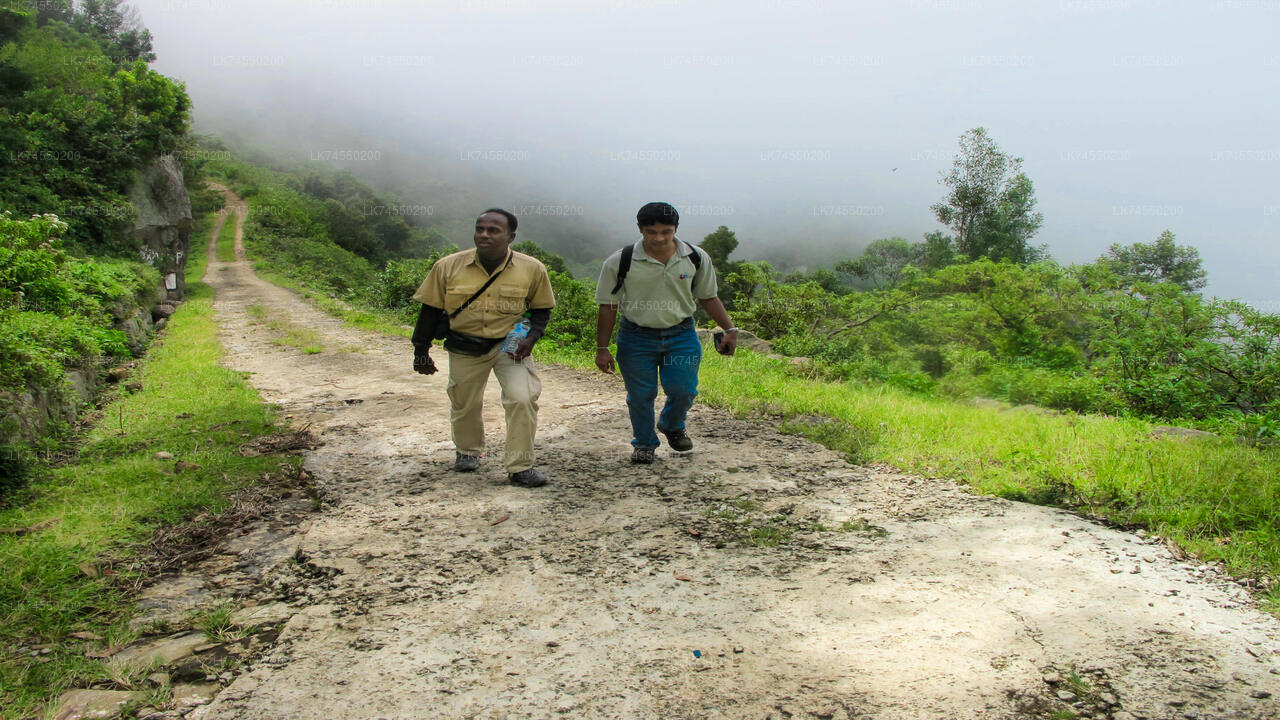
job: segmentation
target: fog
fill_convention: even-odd
[[[738,232],[738,258],[764,258],[793,268],[854,256],[871,239],[896,235],[913,240],[940,227],[928,209],[944,195],[938,175],[949,167],[962,132],[983,125],[1006,152],[1023,158],[1046,221],[1036,239],[1062,262],[1090,261],[1113,243],[1151,242],[1166,228],[1201,251],[1210,280],[1208,292],[1280,312],[1277,290],[1280,142],[1280,52],[1272,42],[1280,23],[1280,0],[1211,0],[1183,3],[1119,0],[838,2],[834,0],[525,2],[502,0],[425,2],[137,0],[134,4],[155,36],[156,69],[185,82],[194,102],[197,129],[307,160],[343,166],[429,209],[459,244],[469,242],[464,221],[486,206],[502,205],[520,214],[522,234],[584,261],[635,239],[634,212],[643,202],[666,199],[682,211],[681,238],[696,242],[721,223]]]

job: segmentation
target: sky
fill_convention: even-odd
[[[414,2],[387,0],[134,0],[154,39],[157,70],[187,83],[197,130],[257,143],[298,158],[345,166],[446,217],[468,217],[493,204],[516,211],[529,235],[564,234],[556,250],[595,258],[636,238],[634,212],[651,199],[671,201],[682,213],[680,237],[694,242],[724,224],[742,241],[735,257],[807,267],[855,256],[869,241],[894,235],[914,240],[940,227],[928,208],[945,194],[938,178],[951,166],[962,132],[982,125],[1008,154],[1022,158],[1046,220],[1034,241],[1064,263],[1091,261],[1114,243],[1152,242],[1166,228],[1201,252],[1213,295],[1243,299],[1266,311],[1280,312],[1280,133],[1280,0],[1022,0],[905,0],[877,2],[822,0],[548,0],[450,0]],[[440,186],[466,187],[466,208]],[[470,242],[460,224],[455,242]]]

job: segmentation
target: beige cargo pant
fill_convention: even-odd
[[[451,423],[452,439],[458,453],[479,456],[484,450],[484,429],[482,413],[483,394],[491,371],[498,378],[506,423],[506,439],[502,461],[507,473],[517,473],[534,465],[534,441],[541,384],[530,357],[517,362],[501,351],[499,345],[484,356],[471,356],[450,352],[447,391],[451,404]]]

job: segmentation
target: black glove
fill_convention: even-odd
[[[437,372],[437,367],[427,352],[420,354],[415,354],[413,364],[415,372],[426,375],[430,375]]]

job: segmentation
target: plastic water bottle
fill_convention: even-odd
[[[529,322],[530,314],[526,313],[524,317],[519,321],[516,324],[503,341],[501,348],[501,352],[510,355],[514,355],[521,341],[528,336],[530,330],[530,326]]]

